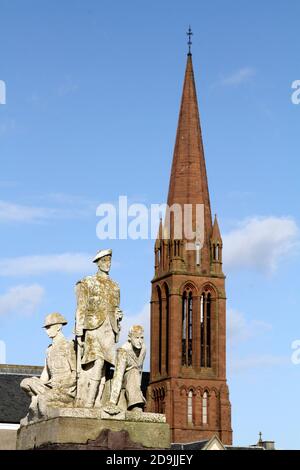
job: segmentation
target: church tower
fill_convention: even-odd
[[[155,273],[152,282],[151,309],[151,351],[150,384],[148,388],[148,406],[152,412],[165,413],[172,432],[171,441],[180,443],[197,441],[210,438],[216,433],[224,444],[232,444],[231,411],[228,387],[226,381],[226,308],[225,277],[222,270],[222,240],[216,215],[212,222],[209,193],[193,69],[192,56],[189,50],[188,55],[168,195],[168,206],[182,209],[182,220],[170,209],[169,225],[161,221],[158,235],[155,245]],[[185,206],[192,207],[189,219],[190,228],[196,233],[194,239],[186,235],[185,218]],[[182,236],[178,236],[178,224],[182,226]]]

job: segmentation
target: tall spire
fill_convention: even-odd
[[[222,271],[222,241],[217,219],[212,223],[209,194],[193,70],[191,50],[188,54],[168,195],[168,205],[164,222],[161,222],[158,237],[155,243],[155,272],[152,281],[151,306],[151,353],[150,382],[148,390],[149,410],[166,414],[166,419],[170,426],[172,442],[185,443],[206,440],[217,434],[224,444],[232,444],[231,413],[228,387],[226,381],[226,304],[225,277]],[[191,389],[204,391],[193,395]]]
[[[218,223],[217,216],[215,213],[214,225],[213,223],[212,237],[211,237],[213,241],[221,241],[222,243],[222,239]]]
[[[187,204],[193,204],[193,208],[198,204],[204,204],[204,244],[209,242],[211,236],[212,226],[212,220],[208,184],[200,123],[191,53],[188,54],[181,103],[175,146],[169,187],[168,200],[168,205],[171,206],[175,203],[182,205]]]

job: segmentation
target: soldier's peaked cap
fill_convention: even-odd
[[[105,249],[107,250],[102,250],[98,251],[96,255],[92,261],[95,263],[96,262],[101,258],[105,256],[110,255],[111,257],[112,253],[112,250],[110,249]]]
[[[57,312],[54,312],[46,316],[44,323],[43,328],[45,328],[52,325],[59,324],[63,324],[63,325],[67,324],[67,321],[64,316]]]

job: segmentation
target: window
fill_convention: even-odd
[[[157,251],[157,266],[160,266],[161,262],[161,248],[158,248]]]
[[[219,243],[216,243],[214,241],[211,247],[211,252],[212,260],[215,261],[221,261],[221,247]]]
[[[212,297],[210,292],[206,293],[206,292],[201,295],[200,302],[200,367],[211,367],[211,327],[212,305]]]
[[[201,247],[200,243],[196,243],[196,265],[199,266],[200,266],[200,251]]]
[[[166,332],[165,345],[165,353],[166,369],[166,373],[168,373],[169,365],[169,290],[167,285],[165,285],[165,299],[166,297],[165,304],[165,323],[166,329],[165,327]]]
[[[191,290],[188,289],[184,291],[182,298],[182,365],[192,366],[193,361],[193,296]]]
[[[189,425],[193,425],[193,393],[191,389],[188,394],[187,411],[187,421]]]
[[[188,365],[191,366],[192,364],[192,346],[193,326],[193,305],[192,292],[190,292],[188,298]]]
[[[174,240],[174,256],[180,256],[180,241],[178,240]]]
[[[159,313],[159,325],[158,340],[159,344],[158,351],[159,356],[158,359],[158,368],[160,375],[162,371],[162,300],[161,291],[159,287],[157,289],[158,297],[159,309],[158,307]]]
[[[204,367],[205,365],[205,357],[204,350],[205,352],[204,341],[204,306],[205,298],[204,294],[201,295],[200,304],[200,360],[201,358],[200,363],[201,367]]]
[[[211,295],[209,292],[207,296],[206,311],[206,367],[211,367]]]
[[[202,424],[207,424],[208,422],[208,416],[207,412],[208,404],[208,396],[207,392],[204,392],[202,400]]]
[[[186,292],[184,292],[182,300],[182,365],[186,365],[186,331],[187,313],[187,297]]]

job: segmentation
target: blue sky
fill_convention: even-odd
[[[48,342],[41,326],[45,314],[57,309],[69,319],[66,335],[72,334],[75,305],[74,286],[77,280],[94,270],[89,258],[100,248],[112,246],[114,264],[110,275],[120,283],[123,308],[127,318],[124,329],[134,321],[148,322],[147,306],[150,296],[150,281],[153,275],[153,240],[129,240],[101,241],[96,238],[96,208],[101,202],[117,202],[119,195],[126,195],[130,202],[163,203],[166,199],[186,58],[186,29],[191,22],[193,30],[193,58],[213,212],[217,212],[224,240],[225,271],[227,275],[228,319],[228,372],[235,444],[252,444],[261,430],[265,439],[275,439],[278,448],[300,448],[299,427],[300,366],[291,362],[291,342],[300,338],[299,246],[299,137],[300,107],[291,103],[292,81],[299,79],[299,2],[230,0],[198,1],[73,1],[0,0],[1,25],[0,79],[6,82],[6,105],[0,105],[0,216],[1,234],[0,257],[0,339],[6,346],[7,363],[42,364]]]

